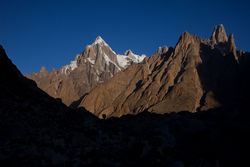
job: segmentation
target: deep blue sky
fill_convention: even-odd
[[[140,54],[145,54],[149,56],[155,52],[160,45],[174,46],[182,32],[186,31],[204,38],[209,38],[215,25],[223,23],[228,34],[233,32],[236,40],[236,46],[244,51],[250,51],[250,9],[249,11],[250,2],[238,0],[233,2],[212,0],[209,1],[179,0],[168,1],[154,0],[135,1],[137,0],[107,1],[103,0],[79,1],[70,0],[66,1],[60,0],[43,0],[39,1],[35,0],[0,0],[0,44],[2,44],[11,60],[16,64],[23,74],[39,71],[43,64],[49,71],[54,67],[57,69],[63,65],[67,64],[74,59],[76,54],[82,52],[87,44],[91,44],[99,34],[108,43],[115,52],[123,54],[125,50],[130,49],[135,53]]]

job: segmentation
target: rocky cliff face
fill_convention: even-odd
[[[133,65],[116,75],[108,81],[91,91],[89,95],[84,98],[80,104],[82,106],[99,117],[121,116],[127,114],[135,114],[146,110],[150,112],[161,113],[165,113],[185,111],[195,112],[199,110],[208,110],[213,108],[217,108],[225,104],[238,104],[243,95],[239,91],[239,81],[243,83],[242,76],[238,69],[243,63],[239,61],[242,53],[236,50],[233,35],[228,38],[223,25],[215,26],[214,31],[210,40],[206,39],[202,39],[194,35],[184,32],[181,36],[175,48],[159,48],[156,54],[144,60],[143,63]]]
[[[211,39],[213,43],[219,44],[220,43],[224,43],[228,41],[228,38],[224,27],[221,23],[221,25],[215,26],[214,30],[210,39]]]
[[[123,55],[117,55],[101,37],[99,36],[92,45],[88,45],[82,53],[76,56],[75,60],[68,65],[64,66],[58,70],[53,69],[51,72],[47,72],[43,66],[39,73],[34,73],[25,76],[35,81],[39,87],[51,96],[57,98],[61,98],[63,103],[67,104],[66,105],[74,107],[77,103],[77,101],[87,94],[87,93],[98,85],[106,81],[112,77],[118,72],[123,70],[133,63],[140,63],[145,57],[145,55],[139,56],[132,53],[132,51],[128,51]]]

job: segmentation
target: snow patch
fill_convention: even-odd
[[[112,53],[116,55],[116,51],[115,53],[108,44],[99,36],[98,36],[95,41],[92,45],[88,45],[89,47],[99,44],[101,46],[105,45],[106,46],[110,48],[108,49],[110,49]]]
[[[120,71],[121,71],[120,67],[114,62],[104,53],[103,56],[104,54],[104,58],[105,60],[107,65],[109,65],[111,63],[115,65],[118,69]]]
[[[140,56],[135,54],[130,50],[127,51],[123,54],[125,55],[117,55],[117,58],[119,66],[123,67],[124,68],[125,68],[134,63],[138,63],[137,64],[142,62],[146,56],[145,54],[144,56],[144,54]]]
[[[105,45],[108,46],[108,44],[99,36],[98,36],[95,41],[91,46],[99,44],[101,45]]]
[[[116,52],[115,52],[109,47],[112,53],[116,55]]]
[[[75,69],[78,67],[77,62],[75,59],[73,62],[72,60],[70,64],[63,67],[63,69],[62,69],[65,74],[69,74],[70,73]]]
[[[97,83],[100,79],[98,75],[97,74],[96,78]]]
[[[86,59],[92,64],[95,64],[95,60],[93,60],[89,58]]]
[[[70,67],[72,71],[78,67],[77,65],[77,61],[71,61]]]
[[[126,68],[129,64],[130,60],[127,56],[121,55],[117,55],[117,59],[119,66],[123,67],[121,68]]]
[[[138,55],[134,55],[136,54],[132,55],[136,58],[132,60],[136,63],[141,63],[144,59],[146,56],[145,54],[144,56],[144,54],[140,56]]]

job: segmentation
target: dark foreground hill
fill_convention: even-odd
[[[169,166],[173,167],[192,166],[207,166],[211,167],[218,166],[243,166],[244,160],[247,160],[249,147],[250,135],[250,115],[247,105],[237,109],[225,106],[217,109],[194,113],[187,112],[183,112],[160,115],[146,112],[142,112],[135,116],[129,115],[118,118],[111,118],[107,120],[100,120],[82,108],[75,110],[69,109],[57,99],[52,98],[38,88],[34,82],[22,76],[18,69],[12,63],[6,54],[2,47],[0,47],[0,134],[0,162],[1,166],[107,166]]]

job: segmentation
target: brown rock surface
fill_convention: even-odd
[[[233,34],[230,34],[228,42],[229,42],[229,52],[231,52],[234,56],[237,61],[238,61],[237,51],[234,38]]]
[[[35,81],[39,87],[51,96],[55,98],[61,98],[63,103],[67,105],[72,107],[77,106],[77,101],[87,94],[91,90],[98,85],[106,81],[112,77],[116,73],[124,69],[135,61],[135,63],[140,63],[141,60],[136,60],[142,58],[141,56],[135,55],[131,51],[126,55],[119,55],[122,59],[127,58],[130,62],[121,62],[124,64],[121,65],[119,61],[118,56],[100,36],[98,36],[92,45],[87,45],[84,51],[80,54],[76,56],[75,60],[68,65],[64,66],[57,71],[54,68],[50,73],[46,71],[45,67],[42,67],[39,73],[34,73],[25,76]]]
[[[163,113],[186,111],[195,112],[198,110],[207,110],[219,107],[223,104],[228,103],[235,104],[240,95],[238,94],[237,77],[237,70],[238,66],[236,58],[231,56],[231,52],[235,53],[233,43],[234,43],[232,35],[228,40],[223,24],[215,27],[211,40],[203,39],[185,32],[181,36],[175,48],[170,48],[165,54],[160,47],[156,54],[147,59],[141,64],[133,65],[124,71],[116,74],[113,78],[91,91],[82,101],[79,106],[83,106],[88,110],[101,118],[115,116],[120,116],[128,114],[135,114],[146,110],[150,112]]]
[[[223,43],[228,41],[228,38],[224,27],[221,23],[221,25],[215,26],[214,30],[210,39],[214,42],[217,43]]]

